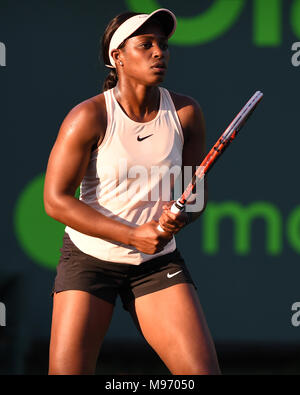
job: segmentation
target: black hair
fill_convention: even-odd
[[[136,15],[138,15],[141,13],[131,12],[127,12],[120,14],[113,18],[107,26],[101,40],[101,51],[99,55],[99,59],[102,53],[102,58],[105,65],[111,65],[109,57],[109,47],[112,36],[122,23],[124,23],[128,19]],[[118,77],[117,72],[115,68],[111,69],[104,82],[102,88],[103,92],[112,88],[117,85]],[[123,48],[125,44],[126,40],[118,47],[119,48]]]

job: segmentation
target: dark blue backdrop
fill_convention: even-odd
[[[198,100],[204,111],[207,127],[207,147],[211,146],[234,115],[256,90],[264,91],[264,99],[238,139],[219,162],[209,176],[210,215],[214,215],[212,210],[231,201],[235,208],[244,207],[248,216],[250,207],[264,201],[262,212],[251,223],[249,235],[250,250],[242,255],[236,251],[236,225],[231,216],[222,220],[214,231],[210,218],[205,221],[204,217],[181,233],[176,240],[194,278],[211,331],[216,342],[255,342],[296,344],[300,343],[300,328],[292,325],[292,304],[300,300],[299,279],[300,228],[298,170],[299,124],[298,120],[300,67],[292,66],[292,44],[300,39],[300,26],[293,22],[299,9],[299,1],[270,1],[269,15],[275,14],[274,25],[267,19],[264,24],[257,18],[269,9],[258,9],[257,1],[245,0],[239,16],[224,33],[209,42],[193,45],[171,45],[171,59],[169,71],[164,86],[174,91],[189,95]],[[103,80],[107,72],[98,62],[99,39],[106,25],[115,15],[128,9],[129,2],[120,0],[112,2],[96,1],[6,1],[0,0],[0,42],[5,44],[6,66],[0,66],[0,103],[2,147],[2,224],[1,228],[2,254],[0,273],[0,299],[7,307],[7,331],[14,330],[27,346],[35,339],[49,338],[52,302],[50,296],[55,271],[35,260],[19,239],[16,221],[16,209],[19,199],[33,179],[45,172],[48,157],[63,118],[74,105],[100,92]],[[221,2],[228,6],[236,0],[202,1],[161,1],[159,6],[170,8],[178,17],[189,18],[209,12],[211,7]],[[119,304],[106,338],[135,338],[139,336],[130,319]],[[27,235],[34,245],[34,233],[30,233],[37,222],[36,202],[43,197],[37,194],[29,211]],[[265,39],[272,29],[278,37],[278,41],[259,45],[255,38],[262,26],[266,29],[260,36]],[[206,233],[220,240],[209,254]],[[46,241],[51,239],[48,228],[38,230]],[[271,240],[273,255],[268,252],[268,236]]]

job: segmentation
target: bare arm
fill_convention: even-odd
[[[106,114],[104,97],[98,97],[97,102],[91,99],[80,104],[70,111],[63,122],[59,131],[58,136],[50,155],[47,168],[44,190],[44,205],[47,214],[57,220],[84,234],[107,240],[115,241],[134,246],[143,252],[151,254],[159,251],[166,244],[169,237],[164,233],[162,237],[156,230],[156,224],[152,223],[145,224],[137,228],[131,227],[116,220],[107,217],[74,197],[76,191],[86,172],[92,148],[103,138],[106,127]]]

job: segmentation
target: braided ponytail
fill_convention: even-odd
[[[108,90],[111,89],[116,86],[118,80],[118,76],[116,70],[117,69],[111,69],[111,70],[107,76],[103,84],[102,89],[103,92]]]

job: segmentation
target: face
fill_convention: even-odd
[[[133,79],[140,83],[152,86],[161,83],[163,80],[166,72],[169,59],[168,41],[162,29],[156,24],[152,23],[142,27],[136,32],[134,36],[130,37],[126,42],[124,48],[119,50],[118,57],[116,64],[122,60],[123,66],[118,70],[128,77]]]

